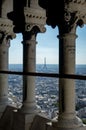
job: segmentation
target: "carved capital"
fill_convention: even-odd
[[[9,35],[6,35],[2,32],[0,32],[0,44],[5,45],[7,45],[9,48],[10,44],[10,39],[11,39]]]
[[[26,7],[24,8],[25,22],[25,31],[30,31],[35,27],[37,27],[40,33],[41,32],[45,32],[46,30],[44,26],[46,23],[46,14],[45,10],[41,9],[37,9]]]
[[[9,35],[12,39],[15,38],[15,33],[13,32],[13,28],[14,26],[12,21],[8,19],[2,18],[0,18],[0,32],[4,32],[4,34]]]
[[[0,44],[5,43],[5,42],[8,43],[9,41],[9,39],[11,39],[15,38],[16,35],[15,34],[13,31],[13,26],[14,28],[12,21],[8,19],[2,18],[0,18]]]
[[[75,30],[77,26],[83,27],[83,26],[86,22],[86,1],[84,0],[65,0],[64,16],[64,22],[65,28],[67,32],[74,32],[74,30]]]
[[[67,10],[65,10],[64,17],[64,24],[65,32],[67,33],[71,32],[74,33],[76,29],[79,19],[78,14],[78,12],[74,12],[72,13]],[[81,21],[82,26],[83,24],[83,22]]]

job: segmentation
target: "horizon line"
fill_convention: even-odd
[[[12,64],[16,65],[20,65],[18,64],[23,65],[23,63],[10,63],[7,65],[12,65],[10,64],[14,65]],[[46,63],[46,65],[58,65],[60,64],[52,63]],[[77,65],[86,65],[85,63],[80,63],[82,64],[78,63],[80,64],[74,64]],[[44,63],[36,63],[36,65],[39,64],[40,65],[44,65]]]

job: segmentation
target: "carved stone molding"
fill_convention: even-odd
[[[31,31],[34,26],[37,26],[40,31],[41,32],[45,32],[45,30],[46,30],[44,26],[46,23],[46,14],[45,10],[41,9],[37,9],[26,7],[24,8],[25,22],[25,31]]]
[[[86,1],[86,0],[65,0],[66,3],[73,2],[73,3],[84,4]]]

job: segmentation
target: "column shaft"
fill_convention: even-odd
[[[33,112],[36,108],[35,92],[35,77],[31,76],[23,76],[23,101],[24,101],[22,109],[23,112],[28,113]],[[26,40],[23,44],[23,71],[26,72],[35,72],[36,64],[36,41],[35,36],[36,35],[32,36],[30,40]]]
[[[0,74],[0,112],[2,113],[3,112],[5,108],[8,103],[8,75],[6,74]],[[9,44],[5,43],[1,43],[0,46],[0,70],[6,70],[7,72],[8,68],[8,54]]]
[[[81,120],[76,117],[75,104],[75,83],[74,79],[69,79],[61,78],[63,79],[59,79],[59,115],[57,125],[58,129],[61,128],[61,129],[66,128],[64,129],[69,128],[78,128],[82,126],[82,124]],[[62,35],[59,38],[59,73],[62,74],[74,74],[75,72],[75,41],[76,37],[75,33],[66,33]]]
[[[75,72],[75,41],[76,35],[72,34],[65,34],[64,36],[60,38],[60,42],[59,47],[60,47],[59,52],[59,73],[62,74],[74,74]],[[60,79],[59,81],[59,85],[60,101],[60,107],[59,109],[60,113],[70,113],[70,115],[74,114],[75,112],[75,81],[72,79]]]

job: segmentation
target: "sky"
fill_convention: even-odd
[[[44,33],[38,33],[36,39],[37,42],[36,47],[36,64],[44,64],[44,60],[46,57],[46,64],[58,64],[59,62],[59,39],[56,37],[59,35],[58,31],[58,27],[54,28],[54,29],[50,26],[46,25],[45,28],[46,26],[46,32]],[[76,40],[76,60],[75,58],[76,64],[86,64],[86,24],[83,28],[77,27],[76,33],[78,36]],[[22,43],[23,39],[22,38],[22,34],[18,33],[20,34],[16,34],[16,38],[12,40],[11,41],[9,51],[9,64],[22,64],[23,58],[23,47]]]

